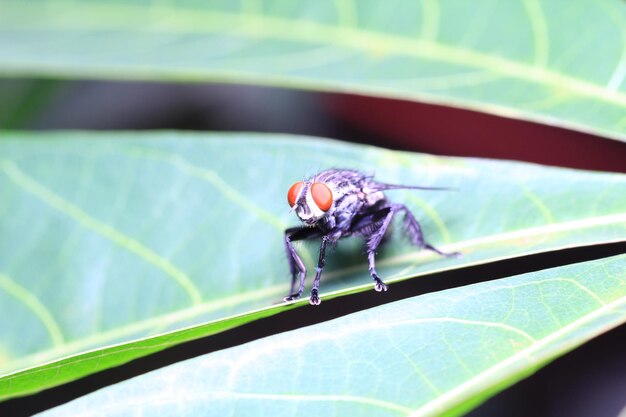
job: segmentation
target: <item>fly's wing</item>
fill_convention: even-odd
[[[372,191],[381,191],[399,189],[405,189],[428,190],[434,190],[438,191],[449,190],[456,190],[455,188],[445,187],[430,187],[407,185],[403,185],[389,184],[374,182],[370,182],[367,187]]]

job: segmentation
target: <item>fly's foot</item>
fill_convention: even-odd
[[[388,286],[379,278],[378,277],[374,277],[375,285],[375,291],[379,292],[383,292],[388,290]]]
[[[297,292],[299,293],[295,293],[283,298],[283,299],[285,302],[297,300],[301,296],[302,292]]]
[[[321,302],[320,298],[318,294],[318,290],[317,289],[313,289],[311,293],[310,299],[309,301],[311,305],[319,305]]]
[[[427,243],[423,243],[423,248],[430,250],[444,257],[449,258],[458,258],[462,257],[462,253],[460,252],[444,252],[431,245]]]

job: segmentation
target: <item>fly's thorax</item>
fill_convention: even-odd
[[[376,191],[374,192],[364,193],[364,199],[366,203],[368,206],[372,206],[376,205],[379,201],[384,200],[385,200],[385,197],[382,191]]]

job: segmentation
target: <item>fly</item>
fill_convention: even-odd
[[[306,268],[293,245],[293,241],[321,238],[321,243],[315,278],[310,298],[310,305],[320,305],[319,288],[320,280],[325,261],[325,252],[327,247],[336,243],[339,239],[352,236],[364,238],[370,273],[377,292],[387,291],[388,287],[377,274],[375,267],[375,254],[394,216],[399,213],[404,213],[404,228],[412,244],[422,249],[426,249],[447,257],[461,255],[457,252],[446,254],[425,241],[420,224],[405,205],[389,202],[382,191],[397,189],[442,190],[447,188],[411,186],[387,184],[376,182],[373,177],[354,170],[340,169],[330,169],[321,172],[306,180],[294,183],[287,192],[288,203],[304,225],[287,229],[285,233],[285,245],[292,279],[290,295],[283,299],[291,302],[303,294],[306,275]],[[296,284],[299,276],[299,286],[296,292]]]

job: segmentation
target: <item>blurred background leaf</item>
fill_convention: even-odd
[[[626,6],[620,0],[540,1],[501,2],[494,0],[466,3],[430,0],[383,3],[372,0],[355,2],[343,1],[295,2],[273,1],[185,1],[179,2],[30,0],[5,0],[0,3],[0,66],[2,75],[108,79],[246,83],[339,92],[349,92],[456,106],[594,133],[620,140],[625,140],[626,74]]]

